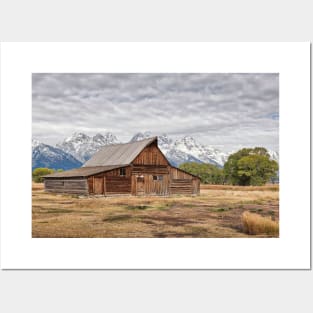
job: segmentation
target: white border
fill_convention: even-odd
[[[310,63],[310,43],[2,43],[1,48],[1,267],[7,269],[114,269],[118,268],[139,269],[163,268],[184,269],[310,269]],[[280,80],[280,238],[272,239],[231,238],[227,239],[86,239],[31,239],[31,76],[32,72],[204,72],[279,72]]]

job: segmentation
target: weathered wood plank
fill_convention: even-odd
[[[169,164],[167,160],[163,154],[160,150],[155,144],[151,144],[151,145],[145,148],[135,159],[132,163],[135,165],[167,165]]]

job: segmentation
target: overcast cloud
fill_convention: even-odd
[[[155,134],[165,133],[175,138],[190,134],[201,143],[215,146],[223,150],[228,151],[247,146],[263,146],[278,151],[279,107],[279,74],[33,74],[33,137],[49,144],[54,144],[61,141],[74,132],[83,132],[89,135],[93,135],[97,133],[112,132],[122,141],[128,141],[136,132],[151,131]]]

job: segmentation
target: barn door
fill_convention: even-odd
[[[95,177],[94,184],[94,193],[97,194],[103,194],[104,192],[104,181],[103,177]]]
[[[143,195],[144,193],[144,177],[142,176],[138,176],[137,179],[136,190],[136,194],[139,195]]]

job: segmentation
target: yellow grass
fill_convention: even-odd
[[[196,237],[200,238],[231,237],[268,237],[268,234],[251,235],[243,232],[241,216],[244,211],[257,212],[264,216],[269,216],[278,221],[279,211],[279,194],[277,190],[258,188],[247,189],[246,187],[227,188],[226,186],[216,186],[209,188],[202,186],[200,196],[193,197],[183,196],[159,197],[134,197],[130,196],[110,197],[75,196],[46,193],[43,189],[43,184],[33,184],[32,197],[32,237],[96,237],[101,238],[108,237],[112,238],[157,237]]]
[[[242,215],[243,230],[248,234],[254,235],[265,234],[274,236],[278,236],[279,234],[279,225],[277,221],[273,221],[270,217],[264,217],[257,214],[246,211]]]

